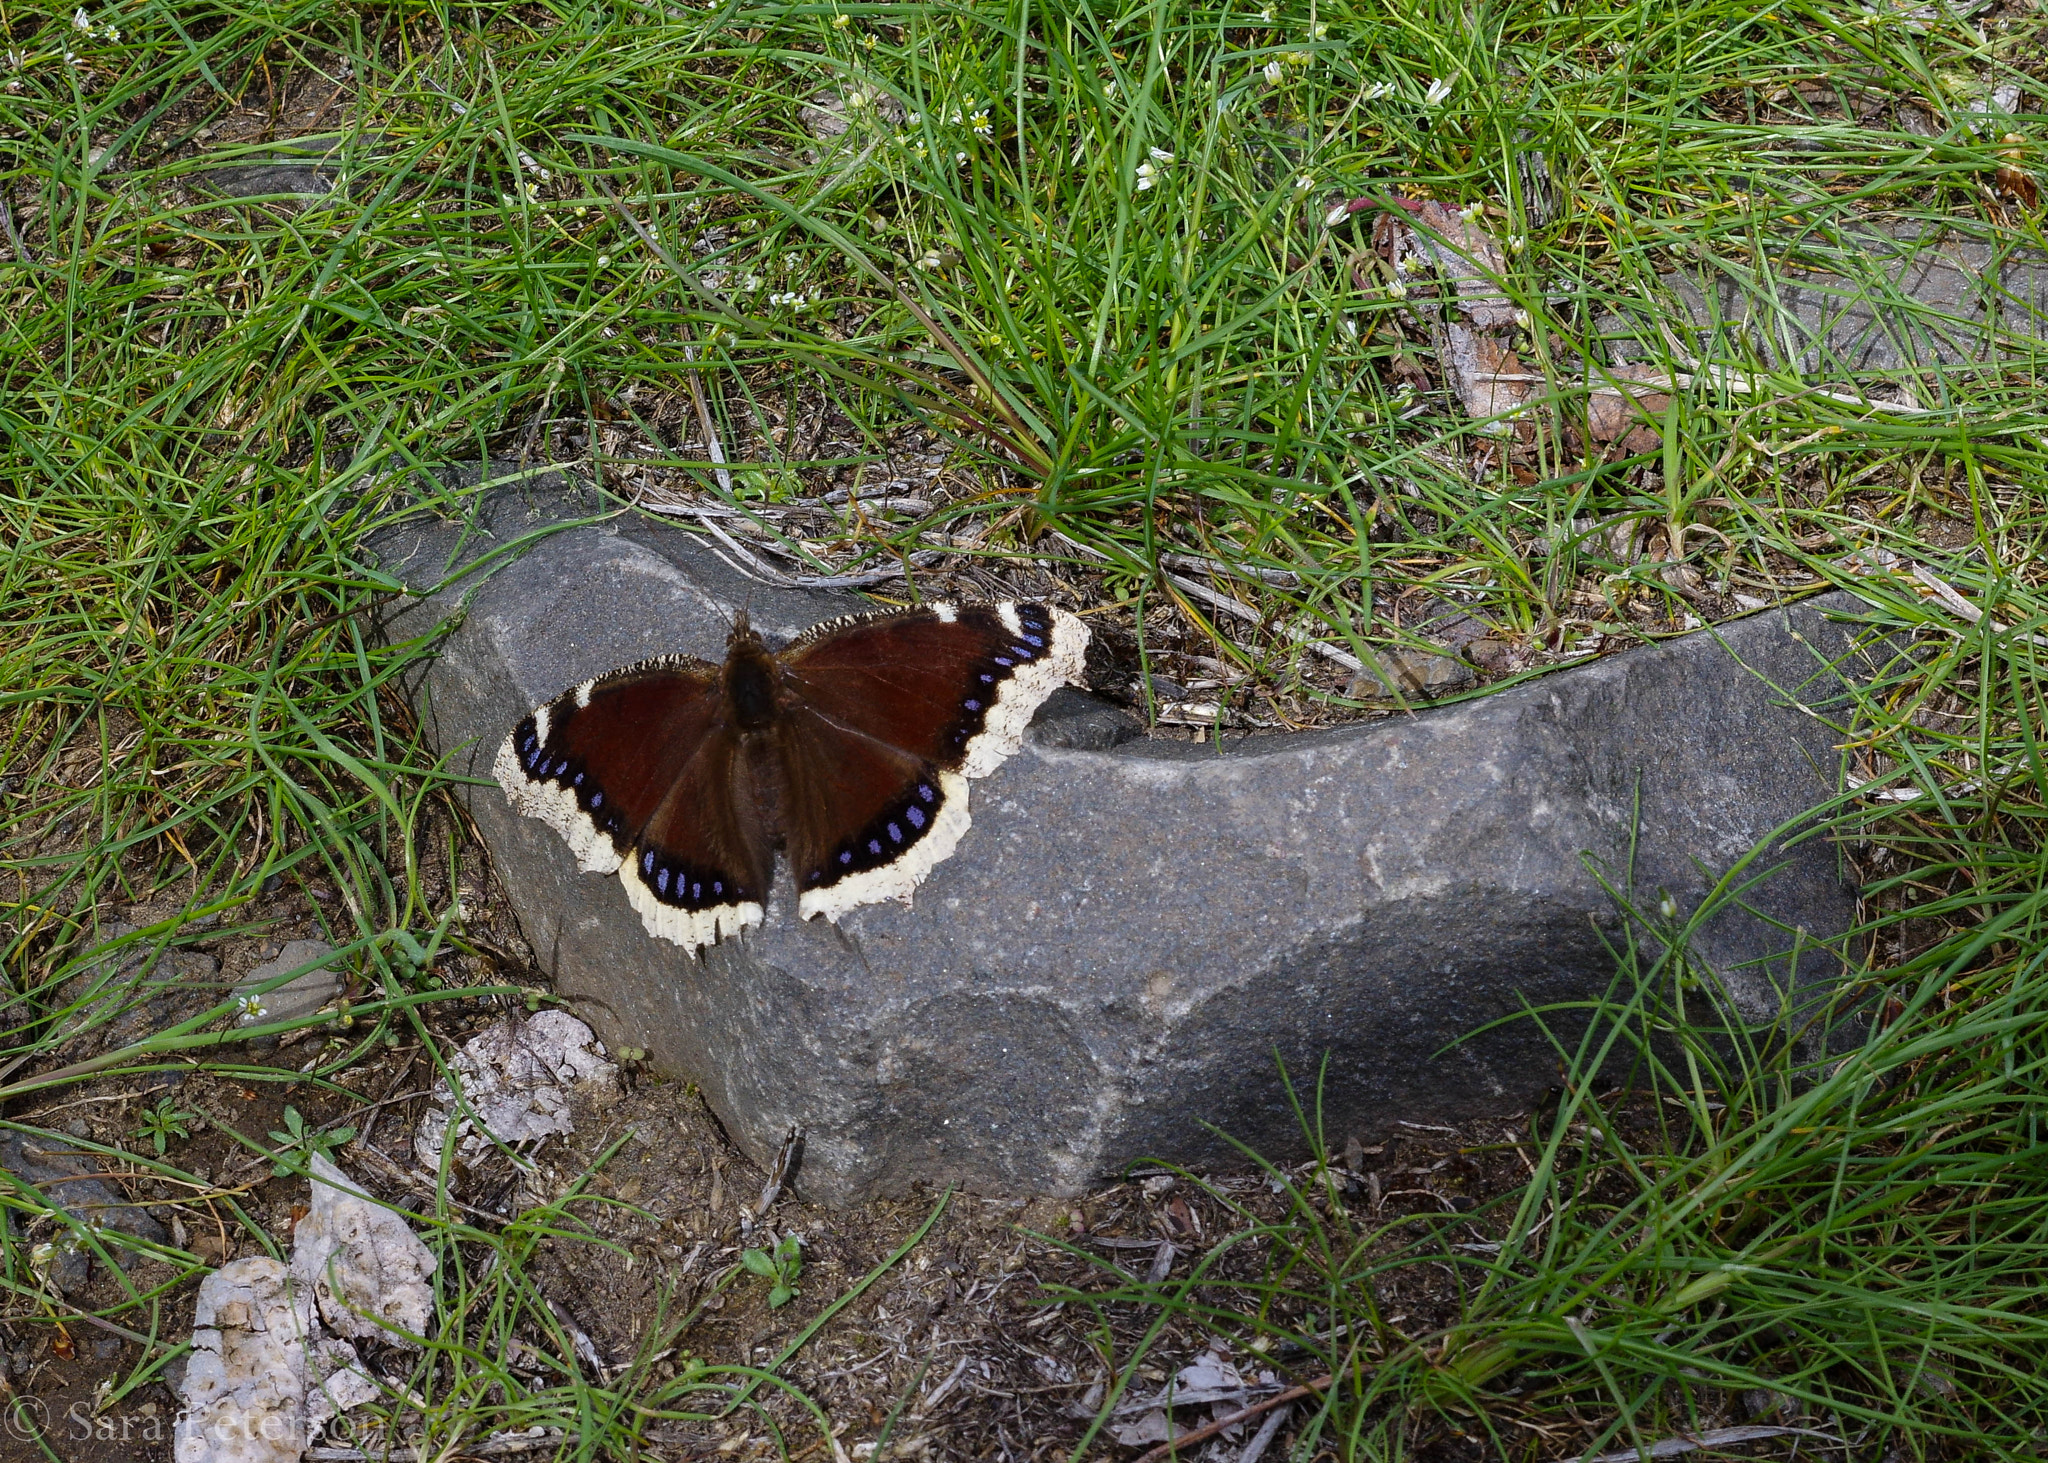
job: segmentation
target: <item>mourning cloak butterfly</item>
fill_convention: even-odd
[[[798,887],[800,916],[833,919],[860,905],[910,895],[932,868],[952,852],[970,824],[966,779],[987,775],[1020,747],[1026,724],[1054,689],[1079,677],[1089,632],[1076,617],[1040,603],[1001,603],[855,615],[822,624],[773,653],[740,615],[721,666],[681,655],[647,661],[586,681],[536,709],[516,726],[498,753],[494,771],[514,807],[558,829],[586,872],[617,873],[649,932],[693,951],[761,922],[777,846],[784,849]]]

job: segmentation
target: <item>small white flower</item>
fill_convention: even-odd
[[[1386,287],[1386,294],[1395,299],[1405,298],[1408,292],[1407,285],[1397,278],[1388,283]]]
[[[1316,181],[1310,176],[1304,175],[1296,178],[1295,187],[1297,192],[1305,193],[1313,189]]]
[[[844,31],[851,26],[851,17],[840,13],[833,18],[832,25],[835,30]]]
[[[969,154],[964,151],[956,152],[955,160],[957,165],[965,165],[969,159]]]
[[[956,108],[951,114],[949,119],[950,124],[957,127],[963,125],[963,121],[962,112]]]
[[[1327,23],[1317,23],[1311,27],[1311,39],[1321,41],[1327,38],[1329,27]]]
[[[600,268],[604,268],[609,266],[611,262],[610,256],[603,254],[597,256],[596,264]]]
[[[1436,106],[1448,99],[1452,92],[1452,85],[1447,79],[1433,79],[1425,94],[1425,103],[1430,106]]]
[[[921,122],[921,113],[917,112],[910,112],[905,119],[908,126],[918,126]]]
[[[1667,893],[1661,899],[1658,907],[1660,915],[1667,920],[1675,918],[1678,911],[1678,907],[1674,898]]]
[[[1461,221],[1469,225],[1477,221],[1484,214],[1484,206],[1477,201],[1459,208],[1458,215]]]
[[[763,282],[763,277],[758,274],[748,274],[743,280],[740,287],[743,292],[751,292],[759,289]]]
[[[1105,99],[1113,99],[1117,93],[1117,85],[1113,80],[1104,83],[1103,92]]]
[[[1162,165],[1169,165],[1175,161],[1175,157],[1172,153],[1154,146],[1148,148],[1149,155],[1152,160]]]
[[[1349,203],[1339,203],[1328,212],[1325,219],[1325,225],[1326,229],[1335,227],[1350,215]]]
[[[1396,88],[1392,82],[1383,81],[1374,84],[1364,90],[1363,100],[1372,101],[1384,99],[1395,94]]]
[[[861,42],[862,46],[872,52],[878,46],[878,38],[870,32],[863,35]]]
[[[1260,15],[1263,22],[1270,24],[1275,20],[1275,11],[1271,4],[1262,8]]]
[[[260,996],[251,994],[242,996],[236,1002],[237,1016],[240,1024],[251,1024],[261,1021],[267,1014],[267,1008]]]
[[[1509,254],[1520,254],[1525,250],[1527,243],[1526,236],[1519,234],[1509,234],[1506,239],[1506,246]]]
[[[969,124],[972,131],[985,138],[992,136],[992,125],[988,111],[976,111],[971,115]]]
[[[1159,181],[1160,171],[1149,161],[1139,163],[1136,174],[1136,186],[1138,191],[1148,191]]]
[[[846,94],[845,105],[848,110],[858,109],[866,104],[867,99],[865,94],[857,89]]]
[[[82,8],[78,8],[75,12],[72,22],[74,29],[86,35],[92,35],[94,27],[86,11]]]
[[[1275,59],[1270,61],[1262,68],[1264,76],[1268,83],[1277,86],[1283,79],[1284,70],[1279,60]]]

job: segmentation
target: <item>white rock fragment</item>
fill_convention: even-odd
[[[363,1366],[348,1336],[396,1339],[391,1329],[424,1336],[432,1316],[433,1295],[425,1280],[437,1262],[400,1216],[374,1203],[324,1154],[311,1158],[311,1210],[297,1225],[291,1264],[264,1257],[237,1260],[204,1279],[197,1297],[193,1346],[181,1388],[184,1407],[175,1431],[174,1463],[298,1463],[331,1419],[378,1396],[383,1389]],[[339,1336],[323,1332],[322,1317]]]
[[[308,1447],[312,1446],[330,1420],[378,1396],[381,1388],[363,1368],[353,1346],[345,1341],[329,1338],[310,1343],[307,1349],[308,1384],[305,1405],[305,1439]]]
[[[186,1407],[175,1428],[175,1463],[298,1463],[306,1444],[306,1347],[313,1328],[311,1299],[295,1288],[286,1265],[268,1257],[251,1257],[232,1262],[202,1281],[197,1300],[193,1344],[181,1390]]]
[[[437,1260],[400,1215],[374,1202],[324,1155],[311,1157],[311,1209],[296,1227],[292,1271],[303,1290],[314,1298],[320,1318],[337,1337],[401,1341],[394,1331],[423,1337],[433,1314],[433,1292],[426,1280]]]
[[[570,1093],[616,1098],[619,1073],[588,1026],[564,1012],[549,1009],[524,1022],[514,1015],[466,1043],[450,1064],[459,1078],[469,1112],[456,1120],[454,1094],[445,1080],[436,1084],[431,1105],[413,1136],[415,1158],[424,1168],[437,1169],[450,1121],[456,1121],[456,1155],[469,1162],[487,1146],[491,1137],[509,1145],[571,1132]],[[470,1115],[487,1131],[477,1132]]]

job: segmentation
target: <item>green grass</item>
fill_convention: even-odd
[[[912,550],[1052,560],[1153,647],[1198,642],[1284,722],[1342,715],[1352,688],[1302,638],[1357,654],[1414,639],[1395,608],[1442,595],[1485,610],[1528,670],[1682,628],[1704,601],[1673,588],[1670,559],[1688,560],[1713,607],[1845,583],[1909,649],[1842,732],[1869,787],[1831,815],[1870,873],[1869,1034],[1818,1068],[1781,1043],[1713,1041],[1699,998],[1630,950],[1595,1037],[1638,1051],[1654,1102],[1616,1112],[1582,1081],[1528,1135],[1535,1176],[1485,1223],[1499,1251],[1428,1250],[1460,1274],[1464,1312],[1431,1337],[1401,1338],[1373,1314],[1374,1276],[1418,1261],[1314,1185],[1270,1233],[1272,1304],[1350,1323],[1316,1436],[1344,1459],[1401,1457],[1453,1426],[1512,1456],[1549,1456],[1526,1421],[1619,1448],[1684,1430],[1744,1387],[1777,1392],[1866,1457],[2038,1452],[2041,968],[2040,537],[2045,458],[2035,344],[2009,331],[1999,361],[1875,380],[1777,367],[1738,338],[1656,337],[1648,358],[1689,375],[1648,455],[1588,462],[1573,444],[1605,316],[1675,322],[1662,273],[1711,265],[1763,284],[1820,267],[1863,279],[1911,316],[1859,244],[1871,222],[1942,227],[2005,252],[2041,244],[2039,214],[1999,198],[1996,169],[2036,158],[2035,125],[1987,102],[2005,87],[2038,106],[2039,23],[1828,3],[1548,6],[862,4],[350,8],[323,3],[103,7],[20,6],[0,17],[0,187],[12,260],[0,275],[0,745],[5,751],[0,1097],[209,1053],[230,1010],[68,1069],[58,1033],[119,1014],[73,980],[104,957],[116,903],[168,911],[121,942],[170,947],[227,931],[272,878],[332,885],[329,938],[363,962],[370,993],[319,1052],[324,1081],[455,993],[434,960],[473,953],[452,907],[447,787],[391,683],[425,647],[371,644],[358,617],[389,585],[357,552],[403,468],[524,452],[752,510],[881,476],[889,434],[913,424],[951,441],[954,491],[914,525],[846,512],[838,532],[797,542],[763,516],[754,530],[816,573],[886,569]],[[1505,285],[1532,319],[1519,350],[1549,384],[1517,454],[1496,450],[1436,382],[1414,395],[1393,372],[1433,353],[1370,243],[1376,208],[1325,224],[1334,203],[1396,191],[1487,208],[1487,227],[1520,240]],[[443,1338],[412,1381],[452,1430],[571,1418],[570,1455],[597,1456],[697,1394],[650,1371],[642,1391],[578,1374],[565,1340],[545,1389],[484,1366],[507,1328],[554,1325],[519,1280],[520,1247],[559,1215],[485,1234],[449,1214]],[[262,141],[230,127],[238,107],[343,133],[345,188],[312,207],[221,203],[201,175]],[[1900,566],[1867,574],[1880,549],[1926,567],[1985,613],[1974,626]],[[813,137],[801,104],[823,91],[862,95],[841,137]],[[797,420],[828,403],[853,451],[807,457]],[[7,1238],[8,1286],[26,1315],[43,1293],[32,1257]],[[722,477],[692,425],[702,409],[738,459]],[[1201,598],[1172,553],[1218,561]],[[1878,389],[1910,391],[1916,412],[1858,404]],[[1636,524],[1652,555],[1621,551],[1614,524]]]

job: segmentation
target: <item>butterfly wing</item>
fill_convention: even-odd
[[[782,729],[783,831],[803,917],[833,918],[861,904],[894,897],[904,900],[970,827],[966,779],[987,775],[1018,749],[1032,715],[1057,686],[1079,677],[1089,633],[1077,618],[1040,603],[940,606],[827,622],[779,655],[790,708]]]
[[[557,828],[587,872],[617,872],[649,932],[692,950],[760,922],[772,869],[772,846],[719,691],[717,667],[676,656],[635,665],[583,683],[537,709],[516,726],[499,751],[494,771],[514,807]]]

